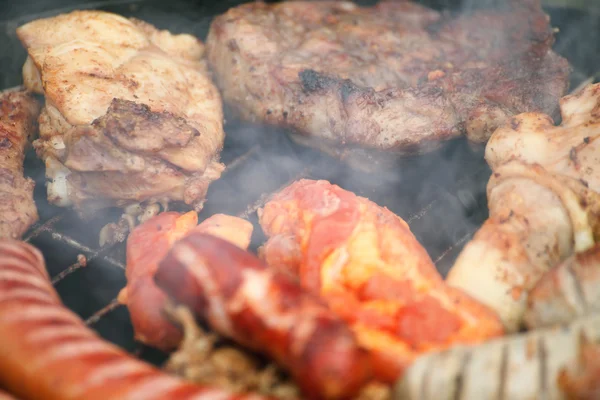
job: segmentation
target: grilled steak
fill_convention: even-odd
[[[45,95],[46,103],[40,118],[40,139],[34,143],[37,153],[46,162],[49,201],[60,206],[74,205],[78,210],[88,211],[107,206],[124,206],[139,202],[148,203],[182,201],[198,210],[202,207],[209,183],[218,178],[224,167],[218,160],[224,137],[221,99],[217,89],[207,76],[203,57],[204,45],[190,35],[174,35],[143,22],[100,11],[77,11],[34,21],[17,28],[17,33],[29,56],[23,69],[25,86]]]
[[[465,133],[471,141],[484,142],[501,123],[514,114],[527,111],[555,112],[559,99],[568,88],[569,63],[551,50],[554,39],[549,20],[535,0],[513,3],[497,10],[481,10],[457,16],[449,16],[410,2],[382,2],[373,7],[361,7],[349,2],[286,2],[275,4],[254,2],[234,8],[213,20],[207,41],[208,58],[226,101],[244,118],[289,127],[301,134],[297,139],[328,149],[340,156],[361,152],[360,147],[404,154],[425,152],[438,146],[440,142]]]
[[[21,90],[0,93],[0,238],[19,238],[32,224],[38,220],[38,213],[33,198],[34,181],[23,176],[23,165],[25,153],[25,149],[29,146],[29,142],[37,128],[36,119],[39,114],[40,106],[36,99],[29,93]]]

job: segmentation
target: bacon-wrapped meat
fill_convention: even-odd
[[[121,292],[119,296],[120,302],[127,305],[130,313],[136,339],[148,345],[164,350],[172,350],[178,345],[182,337],[182,333],[164,314],[163,310],[167,299],[165,294],[154,284],[153,276],[156,271],[159,262],[167,253],[174,242],[191,231],[205,232],[209,234],[223,238],[245,249],[249,244],[253,228],[251,223],[240,218],[219,214],[214,215],[198,225],[198,217],[196,212],[192,211],[182,215],[176,212],[166,212],[152,218],[134,229],[127,240],[127,265],[126,270],[127,286]]]
[[[261,227],[270,238],[261,251],[266,262],[296,275],[303,287],[323,297],[333,311],[350,324],[360,343],[371,352],[376,375],[384,381],[394,381],[416,356],[424,352],[448,347],[457,343],[475,343],[503,334],[502,325],[494,312],[481,305],[460,291],[446,286],[426,252],[414,237],[406,223],[388,210],[326,181],[299,180],[272,198],[259,213]]]

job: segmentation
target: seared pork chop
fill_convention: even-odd
[[[484,10],[452,17],[407,1],[382,2],[373,7],[361,7],[349,2],[285,2],[274,4],[252,2],[232,9],[213,20],[207,40],[208,58],[225,99],[244,118],[288,127],[300,133],[296,138],[323,147],[340,156],[367,148],[404,154],[425,152],[438,146],[441,141],[465,134],[474,142],[485,142],[498,125],[514,114],[526,111],[554,112],[568,85],[569,66],[566,60],[552,52],[553,34],[548,18],[534,0],[514,4],[497,11]]]
[[[71,13],[34,21],[18,28],[17,33],[29,55],[23,70],[26,87],[45,95],[46,104],[40,117],[40,139],[34,143],[37,153],[45,161],[49,180],[48,195],[50,202],[62,206],[74,205],[81,212],[114,205],[124,207],[132,203],[182,201],[199,210],[202,206],[209,183],[218,178],[224,167],[218,161],[224,138],[221,97],[207,75],[203,58],[204,45],[191,35],[173,35],[166,31],[160,31],[147,23],[100,11],[76,11]]]

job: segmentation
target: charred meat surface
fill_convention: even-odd
[[[495,132],[486,146],[485,157],[493,172],[487,187],[489,217],[470,242],[465,246],[448,275],[447,283],[461,289],[496,311],[509,331],[517,331],[522,325],[528,293],[545,273],[575,253],[580,253],[592,248],[600,236],[600,113],[600,84],[587,86],[577,93],[562,98],[560,102],[562,121],[557,127],[548,115],[537,113],[524,113],[513,118]]]
[[[208,59],[224,97],[244,118],[290,127],[297,131],[301,140],[330,148],[338,155],[357,146],[399,153],[421,153],[436,147],[444,140],[466,134],[472,141],[485,142],[496,128],[511,116],[525,111],[538,111],[551,114],[557,109],[558,101],[568,87],[569,64],[551,50],[554,39],[549,20],[536,0],[514,2],[502,9],[477,11],[452,17],[408,1],[384,1],[373,7],[361,7],[349,2],[285,2],[273,4],[254,2],[233,8],[213,21],[207,40]]]
[[[37,129],[37,120],[40,110],[40,106],[36,99],[26,90],[0,92],[0,238],[20,238],[30,226],[38,220],[38,213],[33,197],[34,182],[30,179],[24,177],[23,164],[26,150]]]
[[[60,206],[74,205],[79,211],[111,206],[126,206],[133,203],[183,202],[198,210],[202,207],[208,186],[213,180],[218,179],[224,167],[218,160],[224,139],[221,97],[208,76],[203,59],[204,45],[191,35],[174,35],[143,22],[100,11],[76,11],[71,13],[33,21],[18,28],[17,33],[29,56],[23,68],[25,87],[44,95],[46,102],[40,118],[40,139],[34,143],[37,153],[46,162],[49,201]]]
[[[302,287],[322,297],[333,311],[351,327],[361,345],[369,350],[377,378],[384,382],[393,382],[413,360],[426,352],[447,348],[459,343],[478,343],[503,334],[502,324],[494,312],[463,293],[445,284],[427,253],[414,236],[405,221],[385,208],[326,181],[299,180],[275,195],[259,213],[260,223],[269,239],[260,253],[268,264],[296,278]]]

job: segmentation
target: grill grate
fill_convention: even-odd
[[[398,161],[395,168],[376,174],[355,171],[315,151],[297,146],[278,130],[231,121],[225,127],[227,135],[222,160],[228,167],[222,178],[211,185],[204,210],[199,215],[201,220],[217,213],[237,215],[247,219],[256,225],[250,249],[255,250],[265,239],[257,223],[256,210],[261,207],[271,194],[298,178],[326,179],[388,208],[406,220],[417,238],[427,250],[441,273],[445,275],[465,243],[487,217],[485,189],[490,172],[483,158],[483,148],[471,148],[463,139],[448,143],[439,151],[425,156]],[[41,220],[24,238],[43,252],[52,281],[65,304],[80,316],[103,337],[135,355],[158,365],[166,358],[163,354],[135,343],[127,309],[117,304],[116,297],[125,284],[125,243],[99,248],[98,235],[102,226],[119,218],[121,211],[109,210],[87,221],[81,221],[72,210],[51,206],[45,201],[44,164],[30,152],[26,159],[26,173],[36,181],[35,197]],[[0,22],[0,39],[5,46],[1,55],[0,88],[21,84],[20,71],[25,54],[14,33],[16,27],[32,19],[53,15],[76,8],[97,8],[139,18],[174,32],[188,32],[204,39],[212,16],[221,13],[240,1],[230,0],[214,4],[184,0],[159,1],[155,0],[54,1],[24,0],[13,5]],[[589,31],[597,31],[598,16],[588,13],[560,11],[551,13],[553,23],[562,29],[556,49],[571,60],[575,67],[572,87],[596,71],[599,41],[581,40],[582,34],[589,39]],[[450,0],[425,1],[425,3],[447,6],[462,3]],[[28,14],[31,10],[40,10],[35,14]]]
[[[226,126],[228,134],[222,156],[227,168],[222,177],[210,187],[206,204],[199,216],[202,220],[216,213],[236,215],[252,222],[255,228],[250,249],[255,250],[265,239],[258,224],[257,209],[263,206],[271,195],[300,178],[327,179],[391,209],[406,220],[417,237],[429,251],[442,273],[448,268],[464,243],[486,217],[485,197],[484,190],[489,174],[480,149],[471,149],[465,141],[459,140],[449,144],[441,151],[421,157],[399,161],[396,170],[377,174],[352,171],[345,165],[316,151],[296,145],[284,134],[276,129],[245,125],[235,122]],[[125,243],[98,247],[98,234],[102,225],[117,220],[121,211],[111,209],[84,222],[71,210],[52,207],[45,199],[44,172],[34,154],[30,152],[26,160],[26,170],[36,181],[36,202],[40,211],[41,221],[33,227],[24,239],[42,250],[47,262],[52,281],[64,302],[104,337],[143,359],[159,365],[166,358],[163,354],[134,342],[132,329],[127,310],[117,302],[117,294],[125,285]]]

